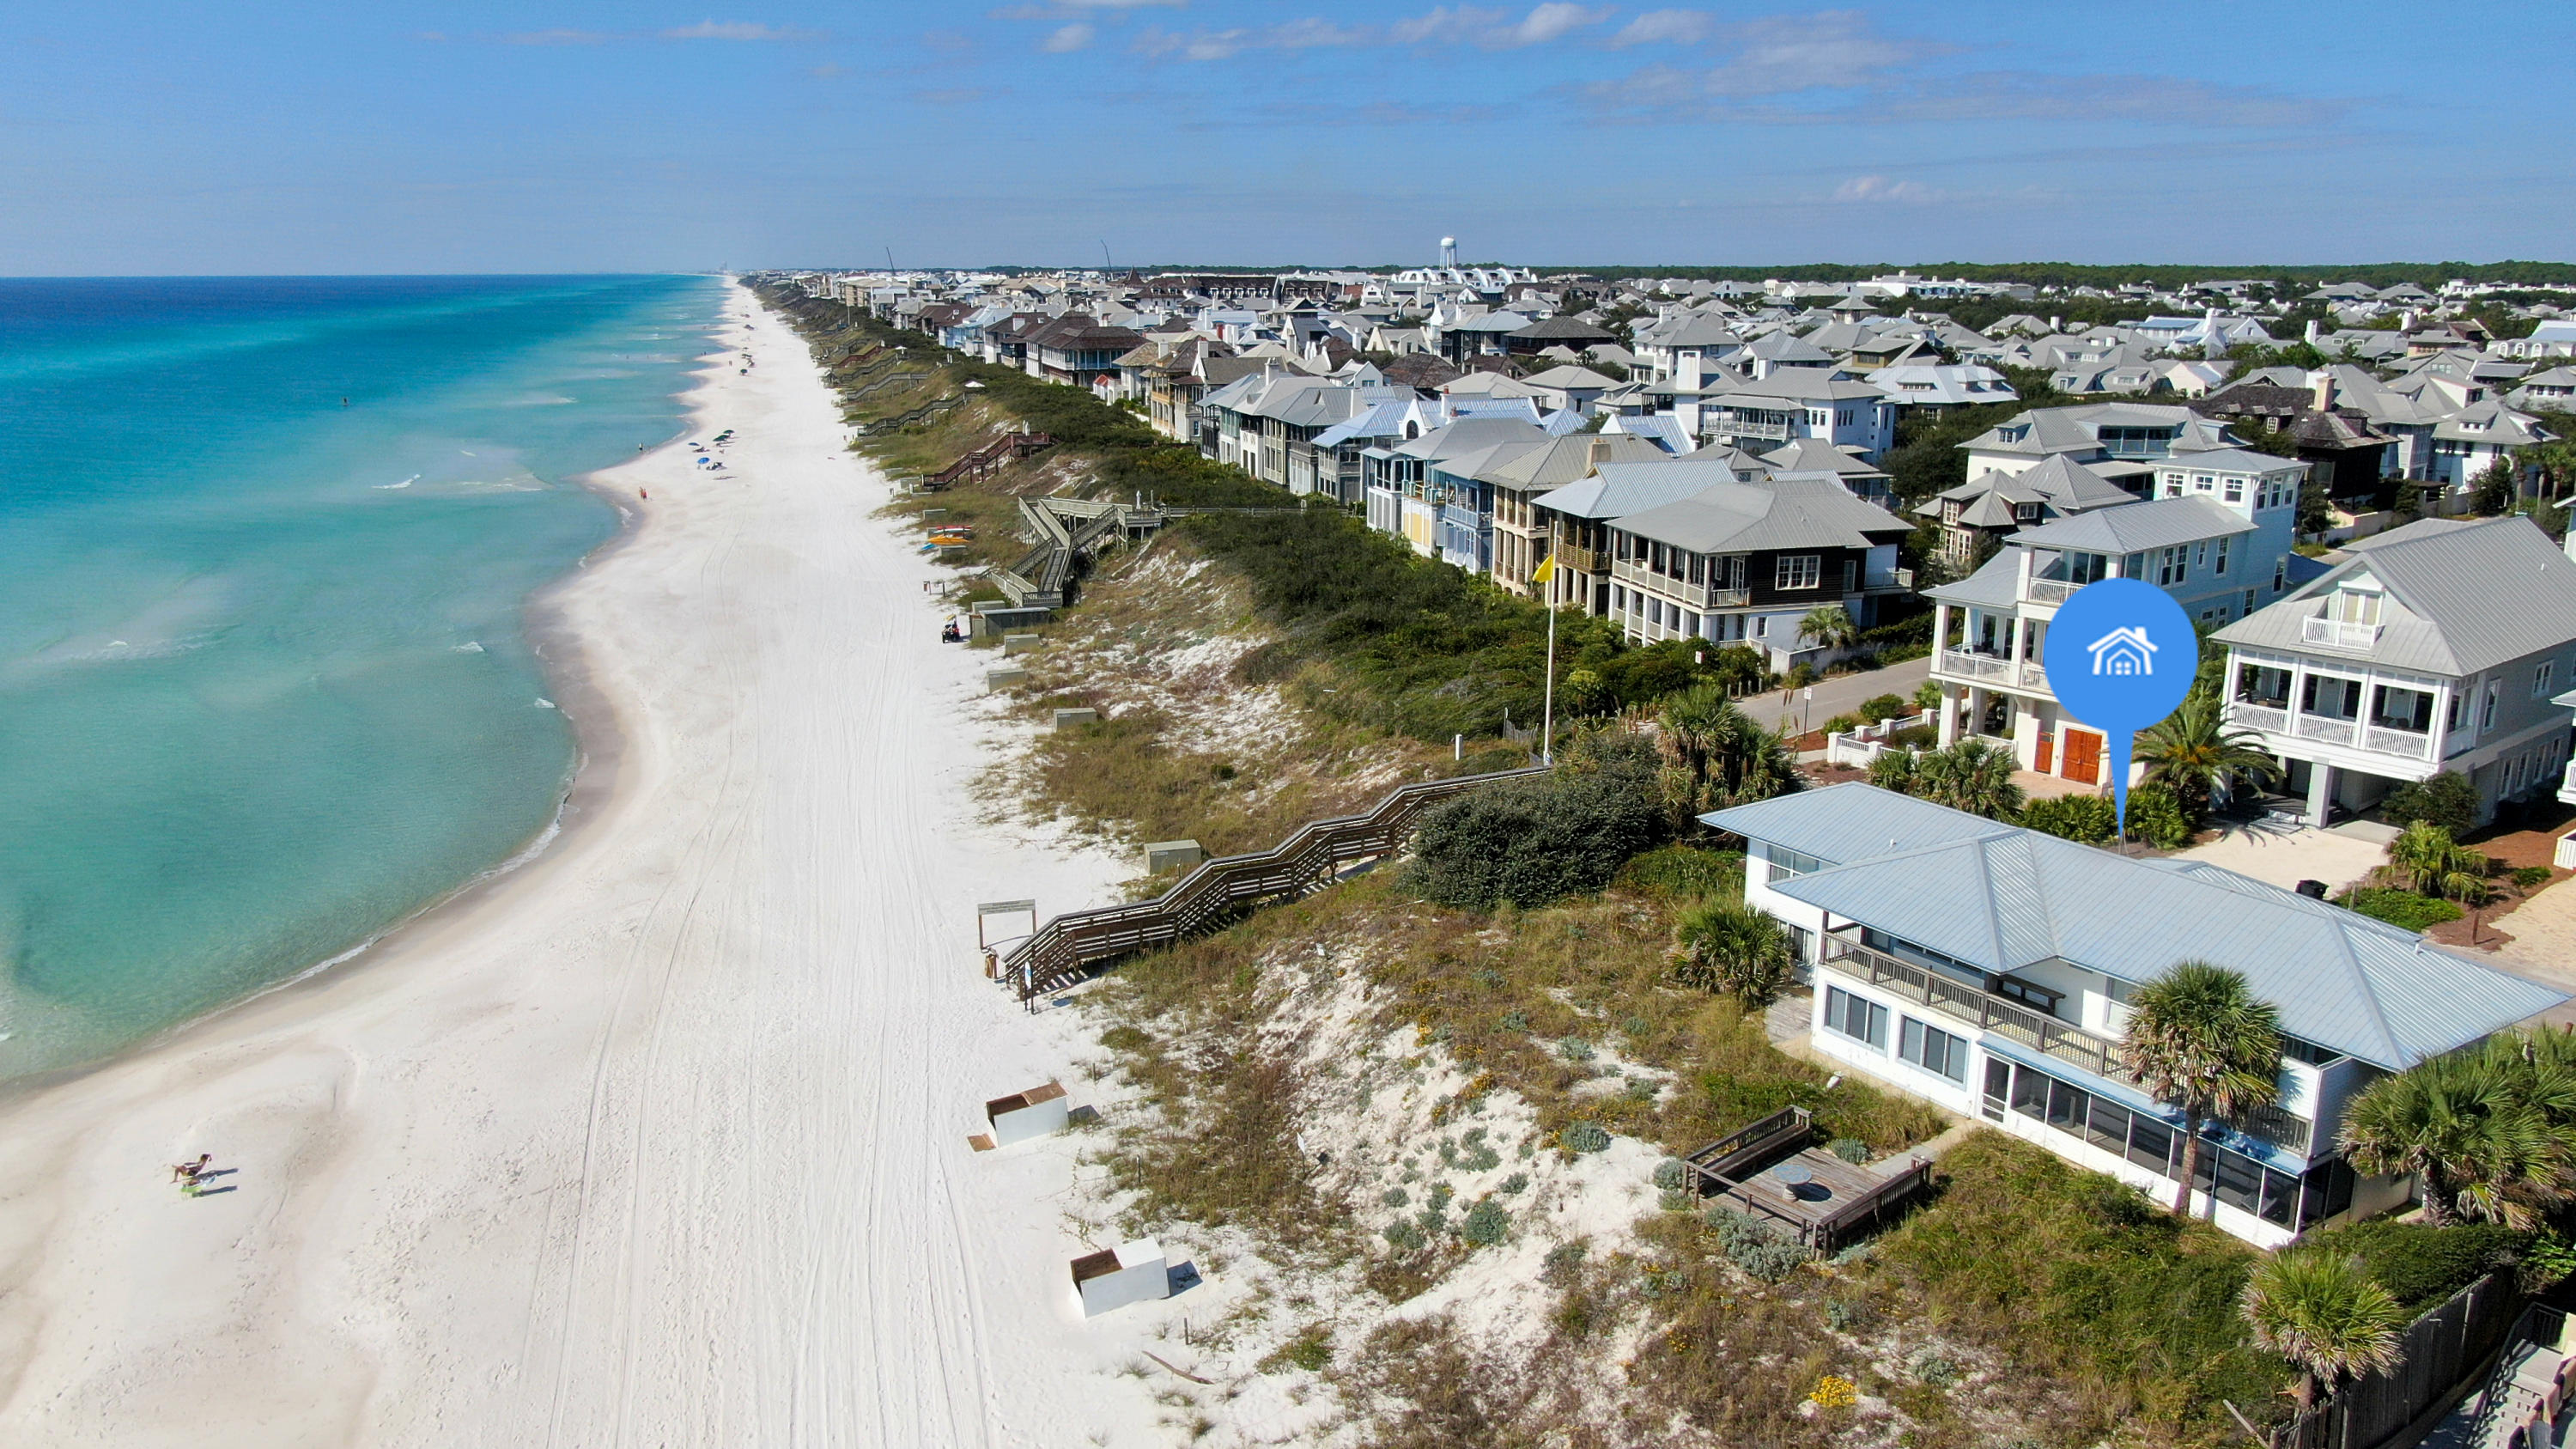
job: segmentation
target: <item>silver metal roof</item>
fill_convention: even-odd
[[[2000,974],[2056,958],[2133,983],[2150,981],[2184,960],[2205,961],[2242,972],[2257,995],[2274,1004],[2290,1034],[2391,1070],[2470,1043],[2564,1002],[2566,993],[2426,943],[2413,933],[2204,863],[2138,860],[1996,822],[1978,822],[1979,829],[1948,840],[1889,850],[1770,885],[1777,892]],[[1719,828],[1821,855],[1781,835],[1857,843],[1864,819],[1889,819],[1918,801],[1851,784],[1702,817]],[[1820,830],[1797,818],[1810,811],[1830,823]]]
[[[2389,667],[2461,678],[2519,658],[2576,644],[2576,564],[2528,518],[2518,516],[2484,521],[2424,520],[2348,545],[2351,556],[2280,601],[2218,631],[2214,638],[2225,644],[2348,659],[2364,656],[2303,643],[2303,621],[2319,615],[2344,580],[2365,577],[2378,581],[2386,595],[2379,637],[2365,657]]]
[[[2257,531],[2254,523],[2205,496],[2189,495],[2177,498],[2155,499],[2095,510],[2044,524],[2013,536],[2013,542],[2033,548],[2117,555]]]
[[[1614,520],[1617,529],[1691,552],[1739,552],[1757,549],[1847,547],[1865,548],[1911,530],[1910,526],[1876,505],[1858,499],[1834,476],[1822,473],[1745,483],[1723,482],[1692,497]]]

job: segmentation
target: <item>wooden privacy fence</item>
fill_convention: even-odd
[[[1299,897],[1324,884],[1344,863],[1396,853],[1432,806],[1493,783],[1545,774],[1546,767],[1534,767],[1417,783],[1398,787],[1367,813],[1309,822],[1270,850],[1207,860],[1161,895],[1149,901],[1070,913],[1054,918],[1011,951],[1000,964],[1000,978],[1013,984],[1023,1002],[1079,981],[1093,966],[1147,949],[1167,945],[1222,924],[1261,904]]]
[[[2368,1376],[2347,1386],[2322,1405],[2269,1431],[2270,1449],[2391,1449],[2416,1443],[2424,1427],[2416,1422],[2438,1407],[2461,1382],[2476,1372],[2513,1329],[2523,1301],[2509,1271],[2485,1276],[2413,1321],[2400,1337],[2405,1357],[2393,1374]]]

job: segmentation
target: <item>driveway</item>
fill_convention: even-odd
[[[2576,885],[2564,880],[2542,889],[2502,918],[2498,928],[2513,938],[2494,950],[2500,964],[2519,974],[2539,979],[2563,991],[2576,993]],[[2576,1001],[2544,1013],[2541,1019],[2555,1025],[2576,1024]]]
[[[1867,671],[1817,681],[1812,701],[1801,700],[1799,690],[1774,691],[1745,697],[1739,703],[1754,720],[1769,728],[1777,728],[1784,716],[1799,732],[1820,727],[1836,714],[1855,713],[1864,701],[1882,694],[1895,694],[1910,701],[1913,693],[1928,677],[1929,659],[1925,658],[1895,664],[1879,670]]]
[[[2218,839],[2177,853],[2176,858],[2208,862],[2289,890],[2303,879],[2323,880],[2332,894],[2365,877],[2371,869],[2386,862],[2384,845],[2364,834],[2349,834],[2342,828],[2327,830],[2301,829],[2285,833],[2234,826]]]

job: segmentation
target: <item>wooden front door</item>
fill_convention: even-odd
[[[2037,773],[2047,774],[2052,771],[2054,740],[2050,734],[2043,732],[2037,739],[2033,770]]]
[[[2099,783],[2101,753],[2104,737],[2099,734],[2072,728],[2064,730],[2064,744],[2061,777],[2094,785]]]

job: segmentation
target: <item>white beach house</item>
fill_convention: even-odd
[[[2167,1199],[2177,1187],[2185,1142],[2181,1115],[2126,1072],[2120,1047],[2131,991],[2185,960],[2238,970],[2277,1011],[2285,1041],[2277,1104],[2247,1113],[2210,1138],[2193,1198],[2225,1231],[2274,1247],[2323,1222],[2386,1210],[2408,1199],[2408,1182],[2357,1176],[2335,1145],[2343,1107],[2374,1079],[2507,1028],[2569,999],[2561,991],[2426,943],[2413,933],[2204,863],[2132,859],[1854,782],[1703,815],[1703,822],[1747,839],[1745,900],[1790,926],[1813,976],[1813,1048],[1872,1080],[1989,1124]]]

